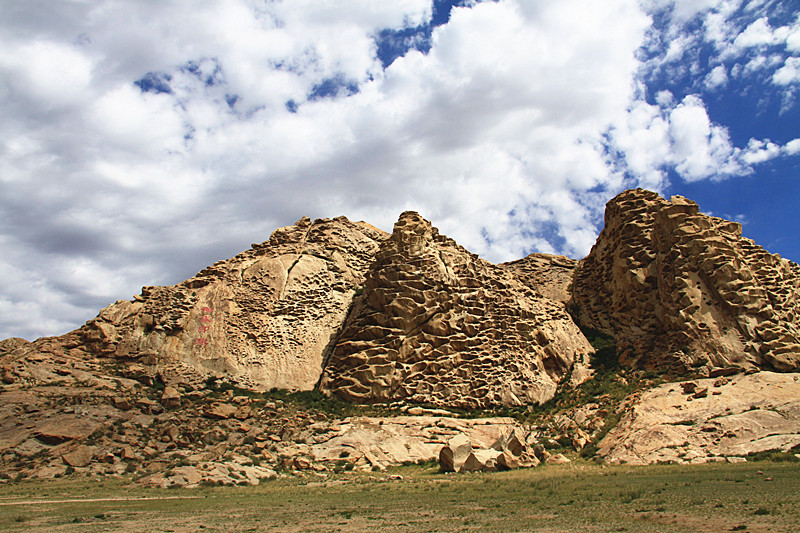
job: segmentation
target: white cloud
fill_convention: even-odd
[[[772,45],[778,43],[778,38],[774,35],[772,30],[766,17],[762,17],[747,26],[745,30],[736,37],[733,43],[735,47],[742,48],[755,47],[767,45]]]
[[[727,68],[723,65],[717,65],[705,78],[705,87],[709,90],[713,90],[727,85],[728,81]]]
[[[781,152],[781,148],[776,144],[772,142],[754,139],[750,139],[747,146],[741,153],[741,159],[746,163],[750,165],[761,163],[779,156]]]
[[[787,30],[785,41],[787,50],[794,53],[800,53],[800,16],[799,14],[794,24],[789,28]]]
[[[782,149],[786,153],[789,155],[793,155],[800,154],[800,138],[796,138],[786,143]]]
[[[772,78],[773,83],[780,85],[787,85],[800,82],[800,57],[792,57],[787,59],[784,65],[775,72]]]
[[[688,181],[747,172],[747,164],[775,151],[767,142],[736,151],[722,125],[712,122],[700,97],[686,97],[679,103],[664,89],[648,104],[640,87],[643,66],[636,57],[652,19],[631,0],[489,1],[453,10],[449,23],[434,29],[428,54],[412,50],[383,70],[374,37],[381,29],[413,28],[431,19],[431,0],[352,1],[345,10],[338,1],[289,0],[273,2],[227,0],[215,3],[55,2],[45,11],[36,3],[23,3],[0,22],[0,236],[5,250],[0,272],[0,318],[0,335],[58,333],[89,318],[102,304],[137,293],[141,285],[178,282],[215,260],[232,255],[305,214],[315,217],[345,215],[389,229],[402,209],[418,209],[445,233],[491,260],[511,259],[535,249],[582,256],[593,244],[605,200],[624,186],[665,187],[667,171],[673,168]],[[677,30],[668,34],[674,51],[659,50],[661,60],[691,56],[695,69],[698,38]],[[675,17],[690,18],[711,8],[724,16],[735,2],[675,2]],[[707,31],[729,40],[738,35],[725,20]],[[717,87],[724,83],[725,68],[720,64],[706,79]],[[133,82],[148,76],[160,91],[141,91]],[[310,98],[325,83],[335,96]],[[780,153],[796,149],[790,142]]]

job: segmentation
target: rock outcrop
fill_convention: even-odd
[[[574,272],[579,262],[564,256],[539,253],[534,253],[518,260],[499,264],[500,267],[510,272],[523,283],[540,295],[553,300],[566,303],[570,300]]]
[[[97,317],[79,331],[81,347],[98,356],[137,360],[148,371],[171,383],[184,383],[200,387],[209,376],[219,375],[243,387],[262,390],[272,388],[310,390],[318,383],[325,354],[344,321],[357,288],[363,285],[365,276],[380,242],[387,237],[385,233],[365,223],[354,223],[342,217],[314,221],[304,217],[294,225],[276,230],[268,241],[225,261],[218,262],[178,285],[163,287],[145,287],[133,301],[120,301],[102,310]]]
[[[535,436],[519,427],[515,427],[500,437],[489,447],[483,447],[464,434],[459,434],[448,440],[447,444],[441,448],[439,455],[440,471],[461,473],[470,472],[489,472],[533,467],[551,459],[550,454],[536,440]]]
[[[744,456],[753,453],[777,450],[787,451],[800,446],[800,374],[758,372],[753,374],[695,380],[689,382],[664,384],[645,392],[630,408],[618,424],[600,443],[598,451],[607,461],[616,463],[647,464],[661,462],[698,463]]]
[[[733,366],[791,371],[800,367],[800,266],[770,253],[743,237],[741,224],[701,214],[696,204],[678,195],[667,201],[654,193],[638,189],[623,192],[607,204],[605,226],[590,254],[580,262],[575,274],[571,304],[581,324],[615,337],[622,362],[629,364],[679,375],[689,371],[708,372],[715,368]]]
[[[404,212],[395,225],[393,235],[382,243],[367,277],[363,293],[355,301],[343,332],[325,365],[320,388],[350,401],[367,403],[399,400],[469,409],[500,405],[515,406],[546,401],[553,396],[558,385],[571,370],[576,380],[587,378],[588,359],[593,350],[573,321],[562,303],[540,295],[505,270],[470,253],[445,236],[415,212]]]
[[[555,451],[569,449],[629,463],[739,461],[749,454],[778,449],[795,453],[800,445],[800,373],[800,336],[800,267],[743,239],[739,224],[700,214],[697,205],[679,196],[668,200],[638,189],[622,193],[609,202],[604,229],[588,257],[580,261],[540,253],[496,266],[466,251],[413,211],[402,214],[392,234],[343,218],[301,221],[275,231],[269,240],[171,287],[146,287],[133,300],[113,303],[86,325],[61,337],[0,340],[0,484],[13,478],[61,476],[72,470],[87,475],[137,475],[151,485],[250,484],[288,474],[325,478],[329,472],[384,470],[388,465],[440,459],[446,471],[490,470],[568,461]],[[510,418],[461,418],[453,410],[532,406],[552,398],[558,386],[576,386],[593,376],[588,363],[595,354],[596,379],[570,401],[565,394],[544,414],[531,409],[528,427]],[[368,408],[375,416],[333,417],[308,404],[329,401],[313,394],[233,395],[230,384],[254,390],[318,390],[357,403],[387,404]],[[615,338],[619,367],[609,338],[596,354],[576,322]],[[685,380],[661,385],[642,367]]]

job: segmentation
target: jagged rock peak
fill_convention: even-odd
[[[790,371],[800,366],[800,266],[767,252],[742,235],[741,224],[701,214],[696,203],[676,195],[668,201],[653,192],[638,189],[622,192],[607,204],[604,228],[589,255],[581,261],[575,273],[572,305],[582,324],[615,336],[624,362],[667,372],[709,371],[715,367],[739,366]]]
[[[592,348],[570,318],[563,304],[539,295],[503,269],[477,257],[444,236],[416,212],[406,212],[401,215],[390,238],[382,242],[367,276],[364,292],[355,302],[348,319],[326,365],[320,385],[322,389],[355,402],[382,402],[395,400],[470,408],[494,405],[518,405],[545,401],[552,397],[559,382],[572,370],[575,379],[586,378],[586,363]]]

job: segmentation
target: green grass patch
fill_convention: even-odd
[[[571,464],[505,472],[461,475],[439,474],[434,464],[393,467],[387,474],[359,473],[332,475],[325,481],[288,477],[254,487],[204,487],[196,489],[149,489],[128,485],[130,480],[104,480],[102,485],[87,478],[43,481],[27,480],[13,486],[0,485],[0,524],[7,531],[257,531],[280,530],[305,531],[538,531],[630,531],[645,532],[726,531],[746,530],[795,531],[800,517],[800,463],[762,461],[757,464],[658,465],[646,467],[595,465],[578,459]],[[401,474],[403,481],[386,481],[389,474]]]

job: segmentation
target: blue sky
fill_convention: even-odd
[[[622,190],[636,186],[695,199],[704,212],[743,222],[744,234],[774,253],[800,261],[797,206],[800,201],[800,9],[797,1],[743,0],[459,0],[347,0],[276,0],[218,0],[203,3],[30,0],[0,2],[0,246],[0,337],[59,335],[93,317],[105,304],[137,294],[143,285],[177,283],[217,260],[231,256],[305,215],[315,218],[343,215],[390,230],[400,211],[413,208],[467,248],[496,263],[539,251],[583,257],[601,230],[604,203]]]

